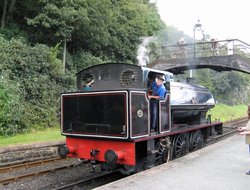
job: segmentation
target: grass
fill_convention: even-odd
[[[11,137],[4,137],[0,136],[0,148],[3,147],[19,145],[24,144],[28,144],[38,142],[49,142],[54,141],[61,140],[65,139],[65,137],[61,135],[61,133],[59,127],[53,127],[55,128],[50,128],[43,130],[39,131],[35,131],[25,134],[21,134]],[[244,105],[230,106],[222,104],[218,104],[207,113],[212,115],[212,121],[219,120],[223,122],[228,121],[230,121],[239,118],[246,117],[247,115],[247,105]]]
[[[53,127],[55,128],[49,128],[39,131],[35,131],[25,134],[19,134],[15,136],[7,137],[0,136],[0,148],[3,147],[12,146],[17,145],[34,143],[41,142],[50,142],[54,141],[61,140],[65,139],[65,137],[61,135],[60,129],[57,127]]]
[[[229,121],[240,118],[247,117],[247,105],[242,105],[230,106],[223,104],[217,104],[215,107],[210,110],[209,110],[208,114],[211,114],[212,118],[212,121],[219,120],[222,122]]]

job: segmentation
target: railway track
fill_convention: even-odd
[[[68,190],[81,188],[88,189],[92,189],[90,188],[84,187],[89,183],[93,183],[93,181],[97,181],[99,180],[106,181],[105,183],[107,183],[107,180],[113,179],[112,180],[112,181],[116,180],[114,178],[120,179],[124,177],[125,176],[121,176],[117,177],[117,175],[121,175],[120,173],[116,172],[109,172],[105,173],[98,173],[97,175],[92,177],[90,176],[87,178],[70,184],[53,189],[54,190]],[[223,129],[223,134],[221,135],[215,135],[210,139],[206,142],[207,147],[208,146],[212,144],[227,138],[237,133],[237,128],[242,126],[246,125],[247,119],[248,118],[243,118],[238,120],[230,122],[227,122],[224,128]]]
[[[25,178],[36,176],[43,174],[44,174],[57,171],[58,170],[60,170],[76,166],[82,163],[73,163],[71,162],[67,164],[62,164],[58,166],[45,166],[49,164],[52,165],[54,165],[54,163],[64,160],[68,160],[67,159],[63,159],[58,157],[56,158],[48,159],[44,160],[26,163],[21,164],[17,164],[5,167],[1,167],[0,170],[0,176],[8,176],[8,172],[12,172],[12,175],[14,176],[0,178],[0,184],[5,185],[18,180]],[[18,173],[19,170],[24,170],[21,172],[22,174],[13,175],[13,173]],[[36,167],[37,166],[41,167],[39,168],[34,171],[34,167]],[[31,169],[31,171],[28,171],[28,169]]]
[[[88,176],[83,179],[66,185],[56,188],[52,189],[55,190],[69,190],[76,189],[80,188],[89,189],[91,188],[91,184],[94,184],[95,182],[99,183],[98,185],[100,186],[107,183],[109,180],[109,182],[117,180],[125,176],[123,176],[117,171],[108,172],[100,172],[96,173],[93,175]],[[93,185],[96,186],[97,184]],[[101,184],[102,183],[104,184]],[[89,187],[86,187],[87,186]]]
[[[229,122],[223,123],[223,134],[221,135],[215,135],[211,137],[213,138],[209,138],[206,142],[206,145],[209,145],[215,143],[219,141],[227,138],[235,134],[237,134],[237,129],[238,127],[242,127],[246,126],[248,119],[246,118],[239,118],[241,119],[234,120]]]
[[[47,163],[54,162],[59,160],[63,160],[59,157],[55,158],[48,159],[37,161],[25,163],[20,164],[16,164],[8,166],[2,167],[0,169],[0,173],[2,173],[14,170],[15,169],[26,168],[33,167],[39,165],[41,165]]]
[[[46,174],[60,170],[67,169],[71,168],[82,163],[77,160],[78,162],[59,164],[58,163],[63,160],[68,160],[66,159],[57,158],[48,159],[32,162],[20,164],[11,165],[7,165],[4,167],[0,167],[0,185],[6,185],[15,182],[21,181],[21,179],[28,178],[28,179],[35,176],[39,176],[42,174]],[[54,188],[60,190],[61,189],[74,189],[74,187],[83,187],[87,184],[92,184],[97,181],[101,185],[106,183],[111,180],[114,181],[114,180],[122,178],[122,176],[117,175],[117,172],[101,172],[97,171],[97,172],[90,174],[84,175],[82,180],[72,182],[67,182],[67,184],[60,187]],[[227,138],[237,133],[237,127],[246,125],[247,118],[243,118],[238,120],[225,123],[223,129],[223,135],[216,135],[212,138],[207,140],[206,145],[208,146],[219,141]],[[41,167],[35,171],[31,170],[28,172],[29,168]],[[9,172],[17,174],[12,176],[4,175]],[[18,170],[25,170],[25,173],[19,174]],[[47,168],[46,167],[48,164],[53,165]],[[56,162],[59,166],[54,166]],[[61,185],[56,185],[53,187],[60,186]],[[9,176],[7,177],[1,177],[3,176]],[[92,189],[90,188],[84,188],[87,189]]]

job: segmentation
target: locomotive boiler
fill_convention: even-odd
[[[128,174],[140,171],[165,162],[169,160],[183,155],[189,152],[203,147],[207,138],[215,133],[218,134],[222,133],[222,122],[212,123],[206,118],[207,111],[215,105],[214,99],[211,93],[202,86],[173,82],[173,74],[166,71],[162,71],[130,64],[112,63],[108,63],[90,67],[77,73],[77,92],[65,93],[61,95],[61,133],[66,136],[66,145],[58,148],[59,155],[62,157],[73,157],[88,160],[93,164],[101,163],[103,170],[111,170],[119,168],[121,172]],[[167,91],[163,100],[157,100],[158,107],[157,114],[157,129],[154,133],[150,131],[150,101],[147,95],[148,89],[151,82],[159,75],[165,76],[165,87]]]

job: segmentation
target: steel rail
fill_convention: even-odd
[[[33,172],[30,173],[17,176],[15,176],[3,179],[0,179],[0,184],[1,184],[5,185],[11,183],[9,182],[17,181],[19,179],[35,176],[42,174],[48,173],[51,172],[55,172],[53,171],[69,168],[75,166],[75,164],[69,164],[67,165],[66,165],[58,167],[51,168],[44,170]]]
[[[52,158],[38,161],[33,162],[29,162],[25,163],[12,165],[3,167],[0,167],[0,173],[5,173],[3,172],[11,171],[15,169],[22,168],[24,167],[27,168],[35,166],[40,165],[47,163],[56,161],[61,160],[63,159],[59,157],[56,158]]]
[[[119,174],[121,175],[118,171],[114,170],[116,171],[100,172],[96,173],[90,176],[88,176],[84,179],[68,184],[63,186],[52,189],[53,190],[71,190],[76,188],[74,187],[79,187],[79,186],[81,187],[87,184],[92,181],[97,180],[104,179],[102,178],[108,177],[110,179],[111,177],[109,176],[113,175],[119,178],[120,180]]]

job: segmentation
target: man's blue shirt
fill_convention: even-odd
[[[161,100],[165,98],[166,90],[164,85],[162,84],[158,86],[157,86],[156,82],[153,82],[151,86],[152,91],[152,95],[155,96],[160,96],[160,98]]]

